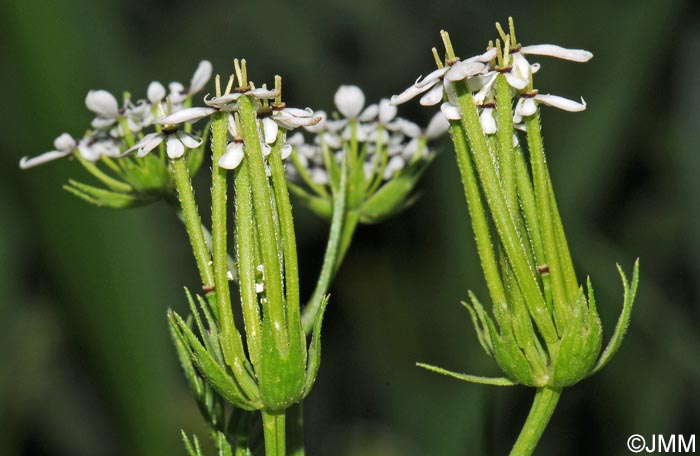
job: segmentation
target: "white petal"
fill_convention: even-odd
[[[516,112],[519,116],[523,117],[527,117],[533,115],[537,109],[536,104],[534,98],[527,98],[523,97],[519,101],[516,106]]]
[[[116,119],[115,118],[111,118],[95,117],[91,122],[91,126],[95,129],[99,130],[103,130],[108,128],[113,125],[116,121]]]
[[[149,84],[147,91],[147,98],[151,104],[156,104],[161,102],[165,98],[166,92],[165,88],[159,81],[154,81]]]
[[[362,122],[366,122],[373,121],[377,117],[379,109],[377,104],[371,104],[364,109],[357,119]]]
[[[433,85],[428,85],[420,87],[413,85],[409,87],[401,93],[397,95],[393,95],[391,98],[391,105],[398,105],[406,102],[425,92],[438,82],[434,80]]]
[[[404,168],[405,164],[403,158],[399,155],[395,155],[390,159],[385,168],[383,177],[387,180],[393,177],[395,173],[399,172],[400,170]]]
[[[436,84],[432,89],[422,96],[420,100],[420,104],[424,106],[432,106],[437,104],[441,102],[443,98],[444,89],[442,84]]]
[[[480,116],[480,120],[484,133],[488,135],[496,133],[497,129],[496,123],[493,114],[493,108],[484,108]]]
[[[194,149],[198,147],[202,144],[203,140],[187,133],[182,131],[178,131],[177,134],[179,140],[189,149]]]
[[[586,62],[592,58],[593,54],[589,51],[578,49],[569,49],[561,47],[557,45],[545,44],[540,45],[534,45],[522,47],[520,52],[529,55],[540,55],[553,57],[576,62]]]
[[[425,136],[429,139],[434,139],[444,134],[449,128],[449,123],[443,113],[437,111],[433,116],[428,125],[425,131]]]
[[[238,138],[239,137],[236,124],[235,119],[233,115],[229,115],[228,120],[228,131],[230,135],[234,138]]]
[[[539,94],[534,97],[540,103],[567,111],[572,112],[578,112],[582,111],[586,109],[586,105],[585,100],[581,99],[581,103],[562,97],[554,95],[541,95]]]
[[[262,124],[264,136],[265,143],[270,144],[274,143],[276,141],[278,132],[278,125],[271,117],[267,117],[262,120]]]
[[[288,144],[284,144],[282,148],[281,149],[281,159],[283,159],[283,160],[287,158],[291,155],[292,151],[292,145]]]
[[[60,150],[55,150],[53,151],[46,152],[38,156],[31,158],[25,156],[21,158],[19,165],[21,169],[26,169],[31,168],[68,155],[72,153],[72,150],[68,151]]]
[[[492,89],[493,85],[496,80],[498,74],[497,72],[493,72],[489,79],[485,81],[484,85],[481,88],[474,96],[474,101],[478,104],[482,104],[487,96],[489,95]]]
[[[238,167],[243,159],[244,158],[243,145],[242,143],[232,142],[227,145],[225,153],[221,157],[218,162],[218,165],[223,168],[232,170]]]
[[[521,90],[525,88],[529,82],[527,78],[523,79],[515,75],[511,72],[509,72],[504,74],[506,80],[510,86],[518,90]],[[529,77],[529,73],[528,75],[527,77]]]
[[[282,110],[283,113],[291,116],[305,118],[314,117],[314,113],[312,109],[308,108],[303,109],[290,107],[287,107]]]
[[[181,157],[185,153],[185,148],[184,144],[180,141],[176,135],[168,135],[166,142],[166,151],[169,158],[174,159]]]
[[[189,94],[191,95],[197,93],[202,90],[211,77],[212,71],[212,64],[206,60],[202,60],[199,64],[192,78],[190,83]]]
[[[421,128],[416,124],[412,122],[405,119],[400,119],[400,124],[399,122],[401,132],[405,135],[409,137],[414,138],[419,137],[422,133]]]
[[[275,89],[257,88],[258,89],[250,90],[244,93],[247,95],[251,95],[259,99],[271,99],[276,97],[280,95],[279,91]]]
[[[426,86],[431,86],[438,81],[450,70],[450,66],[446,66],[441,68],[434,70],[430,73],[425,78],[421,80],[420,77],[413,85],[418,88],[422,88]]]
[[[261,148],[263,157],[267,157],[271,154],[272,148],[267,144],[263,142],[262,144],[261,142]]]
[[[175,81],[168,84],[169,89],[169,97],[171,102],[176,104],[181,103],[187,98],[187,93],[184,87],[181,83]]]
[[[480,73],[485,68],[484,64],[476,61],[472,62],[463,61],[465,62],[458,62],[451,67],[449,71],[445,75],[445,79],[453,82],[463,80],[476,75]]]
[[[119,109],[116,98],[108,92],[104,90],[90,90],[86,96],[85,103],[88,109],[101,117],[108,118],[114,118],[118,116]]]
[[[63,133],[54,140],[54,146],[57,150],[62,151],[66,151],[71,152],[76,146],[76,141],[72,136],[67,133]]]
[[[315,169],[311,170],[310,177],[312,181],[316,184],[323,185],[328,183],[328,177],[326,172],[322,169],[318,168],[313,168]]]
[[[315,112],[315,117],[320,118],[320,120],[314,125],[305,126],[305,129],[310,132],[315,133],[319,132],[323,130],[327,127],[326,124],[326,119],[327,117],[325,111],[320,110]]]
[[[365,95],[359,87],[352,85],[341,85],[335,94],[334,99],[337,108],[340,113],[347,118],[355,118],[360,114],[365,103]]]
[[[461,113],[458,107],[450,103],[446,102],[440,106],[441,111],[445,117],[449,120],[461,120]]]
[[[301,132],[297,132],[292,135],[286,138],[286,143],[290,145],[294,145],[298,146],[299,145],[304,144],[304,137],[302,133]]]
[[[463,62],[481,62],[485,63],[493,60],[496,56],[497,52],[497,48],[493,47],[480,55],[474,56],[467,59]]]
[[[192,108],[186,108],[178,111],[153,123],[159,124],[175,125],[187,122],[193,123],[216,112],[217,109],[201,107],[196,107]]]
[[[216,108],[221,108],[226,105],[234,102],[238,100],[242,95],[242,94],[238,92],[234,92],[218,97],[214,97],[208,100],[208,94],[204,98],[204,103],[208,105],[208,106],[212,106]]]
[[[164,135],[160,133],[150,133],[142,138],[136,145],[126,151],[123,155],[128,155],[137,149],[138,151],[137,157],[142,157],[146,155],[163,141]]]
[[[379,101],[378,112],[379,122],[385,125],[392,121],[396,116],[398,111],[397,107],[392,104],[389,99],[384,98]]]
[[[512,68],[511,72],[522,79],[529,79],[530,69],[530,65],[528,61],[524,56],[522,52],[518,52],[512,55],[513,61]]]

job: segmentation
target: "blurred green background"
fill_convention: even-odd
[[[260,2],[203,0],[3,0],[0,4],[1,110],[0,228],[0,455],[184,455],[178,429],[203,434],[200,418],[179,371],[167,334],[165,308],[184,308],[182,286],[198,284],[182,228],[164,204],[120,212],[92,208],[59,190],[68,177],[85,177],[76,163],[65,160],[27,172],[18,172],[18,158],[49,150],[60,131],[81,134],[91,117],[82,104],[88,89],[128,90],[140,98],[151,79],[188,81],[199,59],[210,58],[218,72],[229,74],[233,57],[247,57],[253,80],[270,82],[275,72],[285,76],[285,94],[290,105],[330,110],[337,85],[352,83],[362,86],[371,102],[399,92],[433,67],[430,47],[439,45],[439,28],[450,30],[458,55],[475,55],[495,33],[493,22],[515,16],[519,39],[528,44],[548,42],[591,50],[596,58],[584,65],[548,60],[536,83],[546,91],[588,101],[588,109],[579,115],[545,110],[543,122],[552,175],[579,274],[591,274],[608,337],[621,307],[622,288],[614,266],[618,260],[629,274],[635,257],[641,256],[642,278],[632,325],[621,351],[602,373],[566,391],[537,453],[544,455],[628,455],[624,442],[630,434],[697,434],[700,429],[700,292],[700,148],[700,9],[698,2],[678,0],[634,0],[543,3],[391,0]],[[522,387],[509,389],[465,384],[414,368],[415,361],[426,361],[455,370],[494,375],[498,367],[481,351],[465,310],[458,304],[469,288],[486,297],[450,143],[442,142],[443,152],[423,180],[423,195],[414,208],[381,225],[361,228],[335,283],[324,330],[323,366],[313,393],[305,404],[307,447],[310,455],[463,455],[506,454],[524,420],[533,392]],[[297,206],[302,283],[310,294],[326,240],[326,225]],[[431,114],[414,103],[402,107],[400,114],[425,123]],[[200,179],[202,196],[208,184]]]

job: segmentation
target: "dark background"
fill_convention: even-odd
[[[183,455],[179,429],[204,435],[202,423],[186,388],[167,335],[165,308],[184,308],[183,285],[197,287],[196,274],[182,228],[164,204],[120,212],[90,207],[59,189],[68,177],[86,177],[76,163],[65,160],[27,172],[18,172],[18,158],[49,150],[60,131],[81,134],[91,117],[82,104],[88,89],[128,90],[140,98],[151,79],[188,81],[199,59],[209,58],[220,73],[229,74],[233,57],[246,57],[253,80],[271,82],[275,73],[283,74],[288,104],[329,110],[338,84],[359,84],[372,102],[400,91],[434,66],[429,48],[439,45],[439,28],[450,30],[458,55],[475,55],[495,36],[494,22],[515,16],[519,40],[526,44],[551,43],[591,50],[596,57],[586,65],[544,59],[536,84],[545,92],[587,99],[589,109],[576,115],[546,109],[543,124],[551,171],[579,275],[591,274],[608,338],[621,307],[622,289],[614,264],[619,261],[629,274],[635,257],[641,257],[641,284],[629,334],[614,361],[595,377],[566,390],[537,454],[547,455],[628,454],[624,443],[630,434],[698,434],[700,416],[700,350],[698,283],[700,276],[700,151],[697,144],[700,114],[700,13],[697,1],[642,0],[567,2],[368,1],[286,2],[150,0],[4,0],[0,3],[1,115],[0,218],[0,455]],[[506,454],[524,419],[534,391],[523,388],[497,388],[463,383],[417,369],[413,363],[423,361],[474,374],[497,375],[497,366],[481,351],[465,310],[459,304],[470,288],[486,299],[450,143],[441,142],[442,153],[423,180],[423,196],[412,209],[383,224],[361,228],[335,283],[324,330],[323,364],[314,391],[305,404],[307,448],[310,455],[459,455]],[[296,212],[303,285],[310,294],[326,241],[326,225],[298,206]],[[412,103],[401,108],[400,114],[425,123],[432,113]],[[208,182],[200,176],[200,196],[205,194]]]

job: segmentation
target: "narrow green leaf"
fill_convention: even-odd
[[[128,208],[146,204],[150,201],[127,194],[116,192],[87,185],[71,179],[68,184],[63,186],[65,190],[82,199],[92,204],[102,207],[106,207],[116,209]]]
[[[496,386],[513,386],[518,384],[509,379],[504,377],[484,377],[458,373],[434,366],[423,363],[416,363],[417,366],[439,374],[444,375],[468,382]]]
[[[302,398],[306,397],[309,393],[316,379],[320,365],[321,357],[321,332],[322,322],[329,299],[329,295],[326,295],[321,302],[320,307],[315,319],[314,324],[311,341],[308,350],[308,355],[305,380],[304,388]]]
[[[589,375],[593,375],[604,367],[611,359],[620,347],[630,322],[631,314],[638,286],[639,278],[639,259],[637,259],[634,266],[633,277],[631,285],[628,281],[626,275],[618,263],[617,268],[623,284],[624,291],[623,308],[619,318],[613,335],[607,346],[603,352],[598,362]]]
[[[493,357],[493,346],[491,340],[490,327],[494,324],[489,325],[486,319],[490,320],[490,316],[486,313],[478,299],[470,290],[468,293],[471,301],[471,305],[465,301],[461,301],[462,305],[468,310],[480,344],[488,356]]]

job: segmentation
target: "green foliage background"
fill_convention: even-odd
[[[184,306],[183,285],[196,286],[196,275],[182,227],[164,205],[119,212],[91,208],[59,190],[68,177],[85,177],[77,165],[66,160],[28,172],[18,172],[18,158],[48,150],[61,130],[79,135],[91,119],[82,102],[88,89],[128,90],[140,98],[151,79],[188,81],[199,59],[210,58],[218,72],[228,73],[233,57],[247,57],[253,80],[268,81],[281,72],[289,104],[331,110],[334,91],[341,82],[361,85],[371,101],[400,91],[433,66],[430,48],[439,44],[439,28],[449,30],[459,55],[475,55],[495,33],[493,22],[515,16],[520,41],[531,44],[548,42],[591,50],[596,57],[585,66],[548,60],[536,83],[545,91],[572,97],[583,95],[589,105],[583,114],[544,111],[545,145],[578,272],[591,274],[608,337],[623,301],[615,261],[630,272],[635,256],[641,256],[642,278],[630,333],[615,360],[600,374],[566,391],[538,452],[543,455],[626,454],[625,441],[630,434],[698,433],[700,420],[700,319],[698,284],[700,277],[700,155],[697,144],[700,112],[700,7],[691,0],[640,0],[569,2],[382,1],[266,2],[209,0],[3,0],[0,4],[1,91],[0,218],[0,455],[183,455],[178,429],[202,433],[202,424],[180,374],[166,331],[165,308]],[[499,389],[461,383],[414,368],[418,360],[472,373],[495,374],[497,367],[481,352],[465,311],[458,303],[470,288],[485,296],[454,159],[448,142],[424,180],[424,194],[414,208],[382,225],[362,227],[333,288],[325,332],[322,369],[315,390],[305,404],[308,450],[310,455],[460,455],[505,454],[523,421],[533,393],[523,388]],[[297,206],[302,284],[310,294],[325,242],[325,224]],[[400,114],[426,122],[430,114],[411,103]],[[208,185],[201,180],[199,194],[204,196]]]

